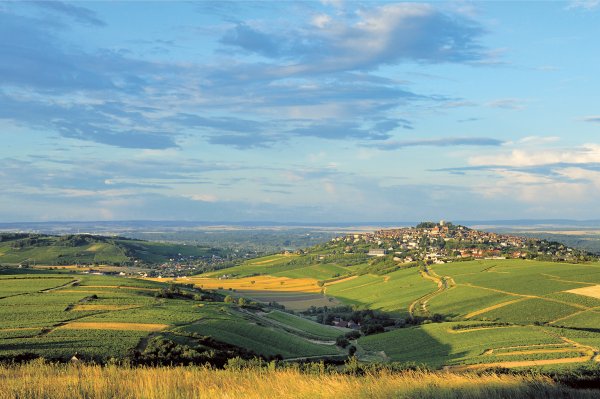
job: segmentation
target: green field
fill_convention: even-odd
[[[396,271],[386,276],[363,275],[338,283],[326,286],[326,294],[334,297],[345,303],[356,305],[364,308],[375,309],[391,312],[398,317],[407,317],[410,304],[426,294],[436,290],[436,286],[432,281],[422,278],[417,268],[410,268]]]
[[[278,316],[262,317],[250,312],[242,312],[237,306],[218,302],[200,302],[195,300],[172,298],[158,298],[154,295],[168,285],[158,282],[126,278],[82,274],[71,271],[34,271],[26,274],[6,268],[0,275],[0,321],[0,359],[25,354],[44,356],[48,358],[67,359],[76,352],[87,358],[105,360],[111,357],[123,357],[131,350],[142,345],[150,334],[174,334],[180,342],[193,344],[196,336],[210,336],[218,341],[248,350],[260,355],[290,357],[306,357],[341,354],[340,350],[329,342],[314,342],[310,340],[331,341],[344,331],[282,313]]]
[[[214,254],[222,256],[225,251],[203,246],[153,242],[115,237],[109,237],[89,235],[77,235],[57,236],[30,234],[0,234],[0,262],[6,264],[52,265],[93,264],[107,264],[111,265],[132,264],[136,260],[144,263],[155,264],[165,262],[172,258],[185,257],[209,257]]]
[[[265,317],[275,321],[302,333],[306,334],[311,338],[323,340],[334,340],[339,336],[350,330],[327,326],[317,323],[295,315],[275,310],[267,314]]]
[[[571,264],[516,260],[483,260],[433,265],[425,269],[417,267],[401,268],[384,275],[364,274],[347,276],[363,267],[345,266],[320,262],[289,268],[289,261],[302,257],[276,255],[249,261],[234,268],[221,270],[217,273],[242,276],[268,270],[279,277],[325,279],[324,292],[222,291],[236,298],[245,297],[265,303],[276,302],[285,304],[286,308],[302,311],[309,307],[334,308],[343,304],[355,306],[355,310],[374,309],[391,316],[400,328],[388,327],[386,332],[360,337],[355,343],[360,359],[424,363],[433,367],[473,367],[477,365],[495,367],[569,367],[598,359],[600,344],[600,298],[565,291],[599,285],[599,264]],[[334,345],[332,341],[349,330],[319,324],[308,317],[266,307],[261,311],[242,308],[235,304],[180,298],[156,297],[168,285],[159,282],[119,277],[88,275],[72,271],[29,271],[5,268],[0,274],[0,358],[27,353],[53,358],[67,358],[73,350],[94,360],[125,356],[133,348],[143,349],[151,336],[164,336],[186,345],[225,345],[268,357],[277,356],[288,359],[344,355],[348,351]],[[208,344],[200,337],[211,337],[218,344]]]

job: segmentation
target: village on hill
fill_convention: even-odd
[[[332,244],[346,243],[344,252],[348,254],[365,252],[368,256],[381,257],[392,257],[394,261],[408,263],[420,261],[437,264],[461,260],[484,259],[533,259],[554,261],[575,262],[588,261],[595,257],[586,252],[568,247],[560,243],[526,237],[476,230],[460,225],[456,225],[442,220],[438,223],[430,222],[423,222],[414,227],[378,230],[371,233],[349,234],[331,239]]]

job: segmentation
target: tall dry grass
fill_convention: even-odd
[[[22,365],[0,366],[0,398],[87,398],[91,399],[102,398],[242,398],[246,399],[307,398],[487,398],[598,398],[598,391],[575,390],[559,385],[544,377],[535,377],[488,374],[483,375],[434,372],[410,371],[394,374],[384,372],[365,376],[356,376],[337,374],[308,375],[294,370],[244,370],[238,371],[191,367],[132,368],[112,365],[106,366],[89,365],[51,364],[40,361]]]

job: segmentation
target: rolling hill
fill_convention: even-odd
[[[237,266],[205,274],[176,278],[139,279],[85,275],[72,270],[30,271],[5,267],[0,273],[0,317],[9,322],[0,329],[0,357],[37,356],[65,359],[75,346],[82,356],[102,361],[109,356],[140,362],[159,362],[158,352],[185,364],[208,362],[222,365],[231,356],[274,358],[296,360],[344,359],[350,352],[365,362],[408,362],[457,371],[489,367],[566,369],[583,366],[598,368],[600,353],[600,264],[563,246],[502,237],[475,247],[467,240],[453,244],[451,251],[442,252],[439,237],[404,251],[398,233],[380,233],[392,237],[388,242],[367,236],[338,239],[295,253],[285,253],[247,260]],[[504,258],[496,253],[506,247],[501,240],[510,240],[515,248],[507,248]],[[464,230],[465,236],[477,240],[487,236]],[[572,262],[543,260],[571,257]],[[509,258],[512,254],[527,252],[525,257]],[[98,241],[84,245],[100,245]]]
[[[0,233],[0,264],[22,264],[63,265],[82,264],[133,265],[134,263],[157,264],[173,260],[189,260],[205,258],[210,258],[214,255],[225,256],[224,250],[203,246],[163,243],[137,240],[120,237],[109,237],[84,234],[78,235],[64,235],[60,236],[23,233]]]

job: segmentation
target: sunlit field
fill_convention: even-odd
[[[30,364],[0,367],[0,399],[17,398],[86,398],[90,399],[119,398],[208,398],[213,399],[224,398],[338,398],[342,396],[346,398],[484,398],[488,399],[514,397],[575,398],[597,398],[597,392],[570,388],[557,384],[548,378],[541,376],[500,375],[492,373],[482,374],[461,374],[441,372],[409,371],[396,373],[378,372],[359,375],[315,372],[303,373],[296,370],[242,369],[217,370],[201,367],[132,368],[116,366],[76,365],[53,365],[38,361]]]

